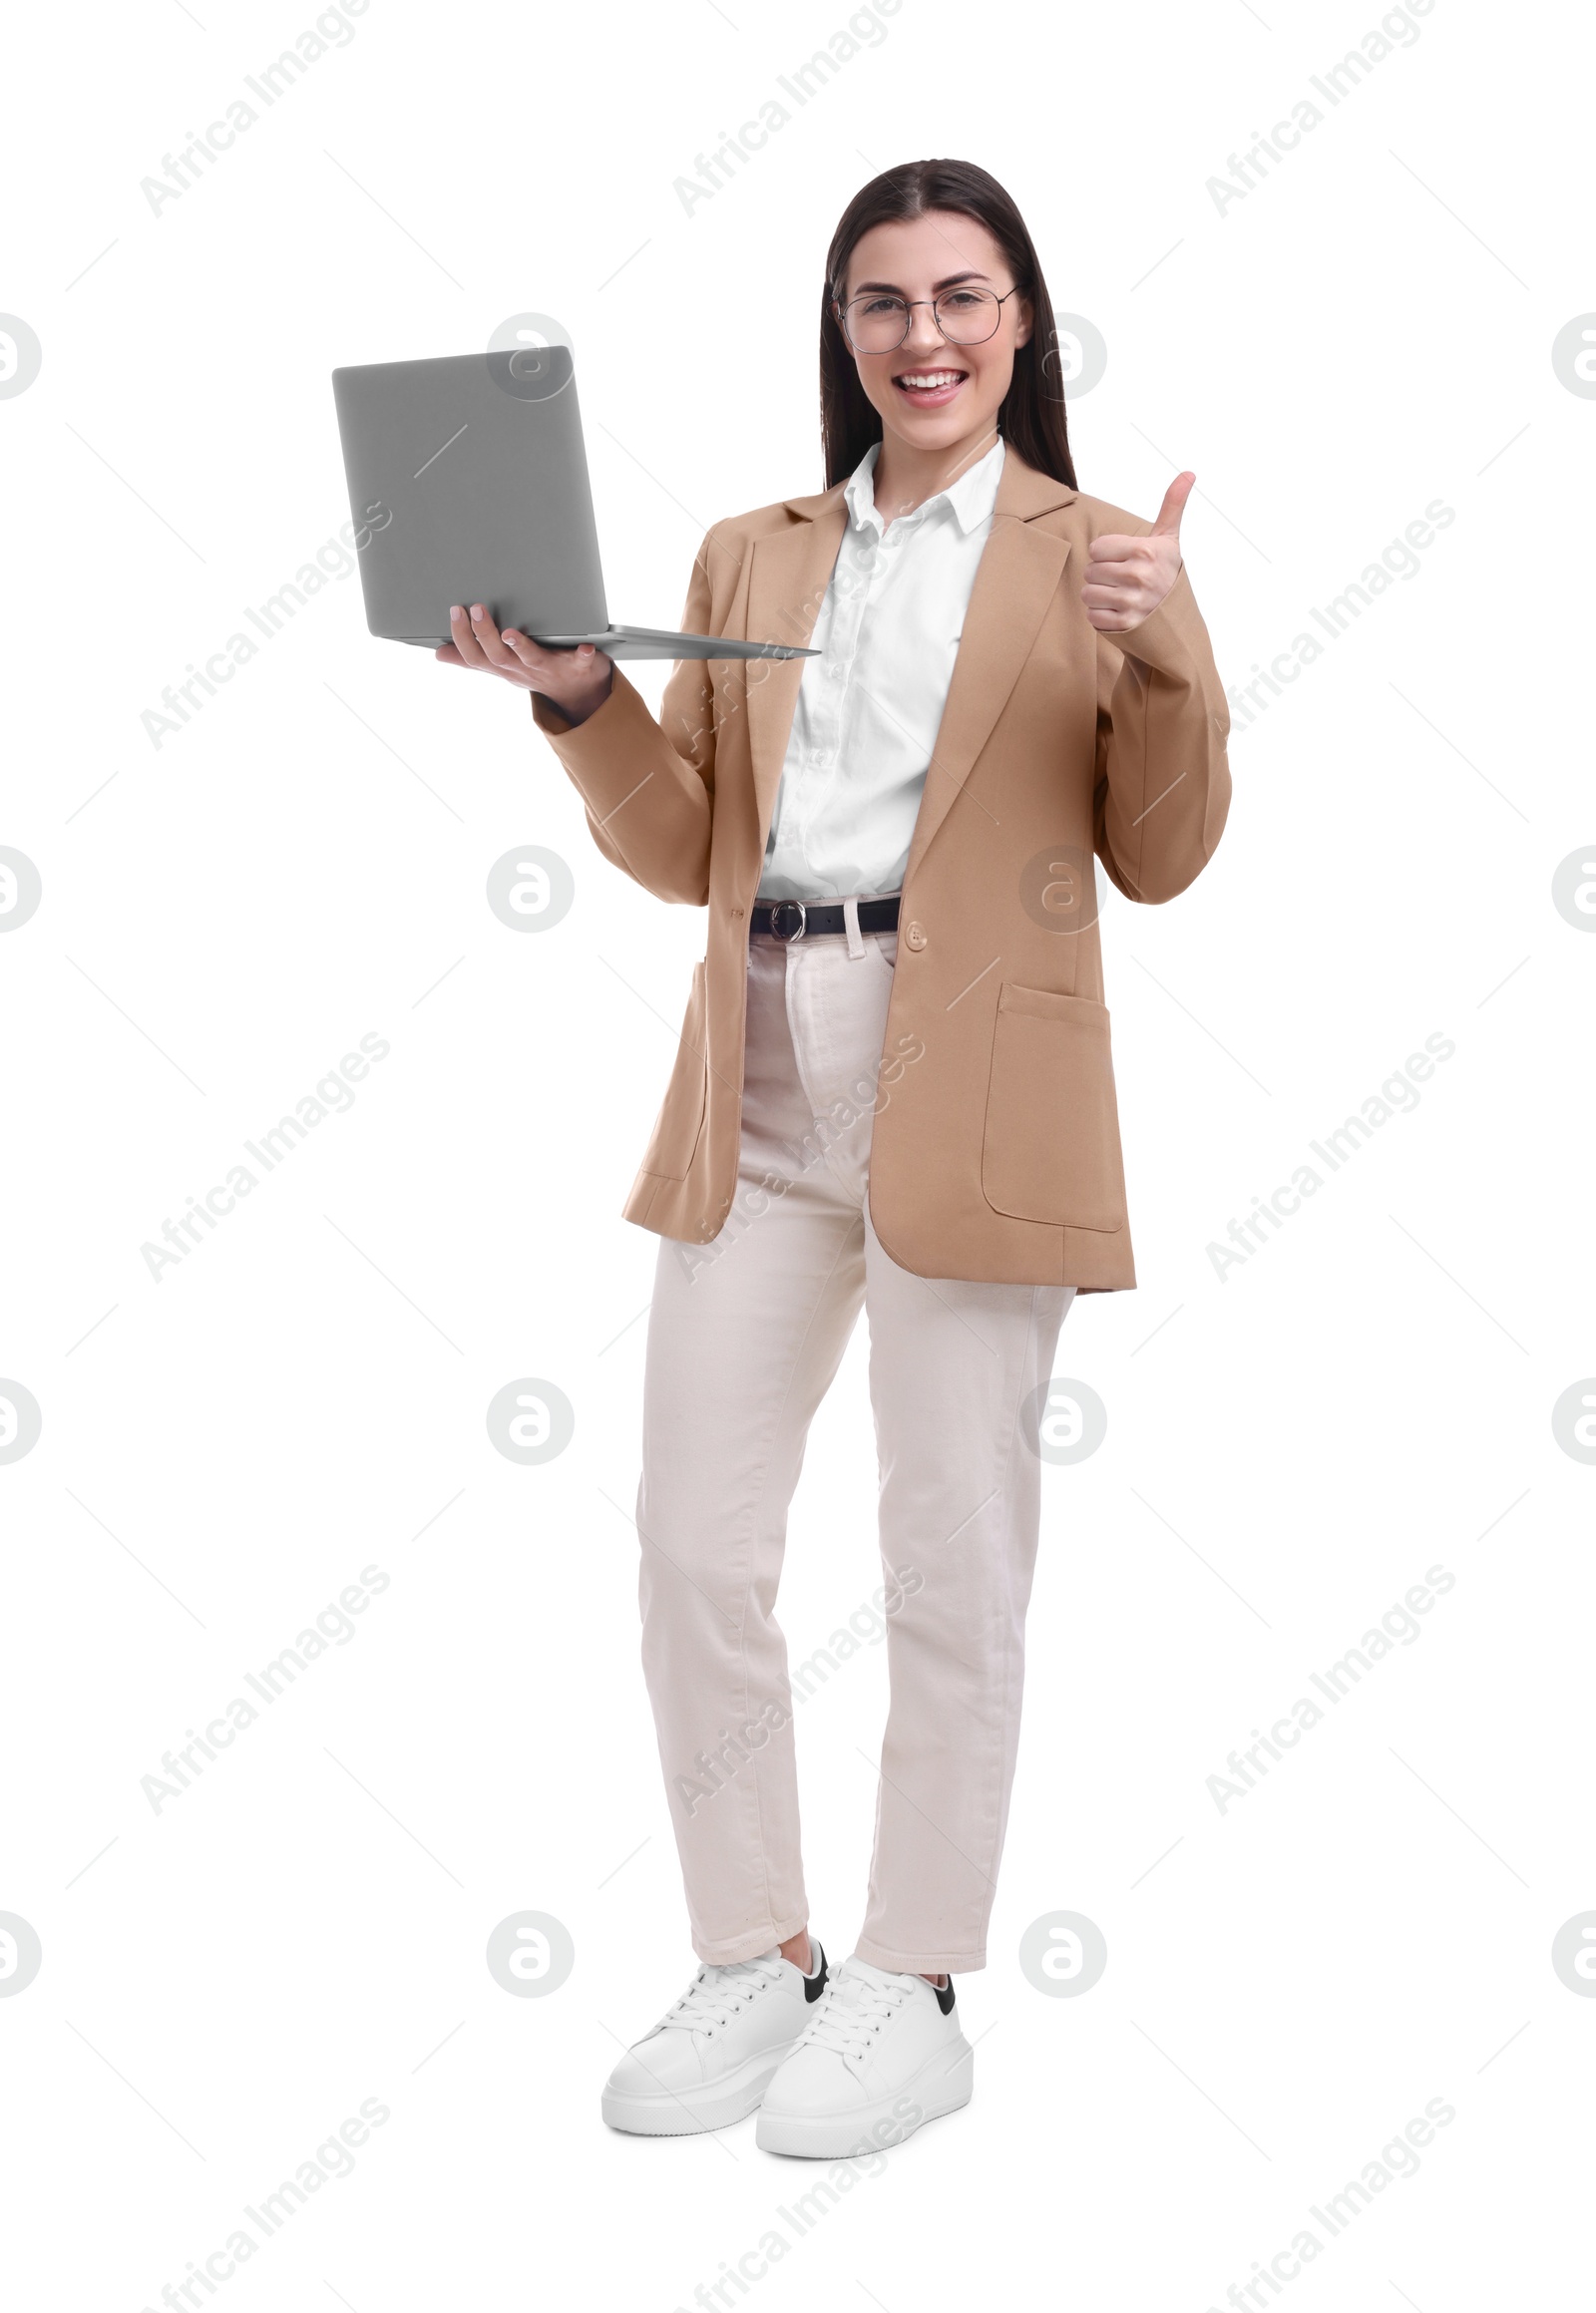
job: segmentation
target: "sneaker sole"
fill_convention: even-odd
[[[936,2054],[896,2096],[850,2113],[815,2116],[782,2115],[761,2108],[755,2139],[760,2149],[794,2156],[832,2159],[889,2148],[906,2141],[922,2124],[966,2106],[973,2096],[974,2050],[962,2037],[955,2051]],[[906,2097],[913,2099],[920,2111],[920,2119],[905,2124],[894,2109]],[[879,2141],[871,2133],[887,2122],[893,2132]]]
[[[660,2136],[710,2132],[746,2119],[758,2109],[772,2077],[797,2041],[761,2053],[720,2082],[689,2091],[624,2094],[606,2088],[601,2099],[601,2117],[607,2125],[622,2132]]]

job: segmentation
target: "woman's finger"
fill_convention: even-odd
[[[1143,541],[1138,537],[1120,534],[1101,534],[1088,542],[1088,561],[1104,563],[1125,561],[1134,557],[1142,547]]]
[[[592,708],[596,686],[601,681],[606,696],[612,670],[611,662],[590,642],[572,648],[546,649],[516,629],[506,629],[502,639],[516,655],[520,681],[562,703],[583,702]]]
[[[485,655],[486,661],[497,670],[502,671],[518,668],[518,662],[504,644],[495,620],[483,604],[479,603],[471,607],[470,622],[474,636]]]
[[[450,610],[450,623],[454,649],[458,652],[459,662],[467,666],[480,669],[488,666],[488,661],[473,631],[472,622],[463,605],[453,604]]]

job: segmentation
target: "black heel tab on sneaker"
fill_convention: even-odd
[[[955,2004],[955,1992],[954,1979],[951,1973],[946,1988],[932,1986],[939,2004],[941,2013],[945,2016],[952,2012]]]
[[[818,2000],[826,1985],[828,1974],[828,1968],[824,1950],[817,1939],[812,1939],[814,1951],[818,1956],[818,1965],[812,1975],[806,1975],[803,1980],[807,2004]]]

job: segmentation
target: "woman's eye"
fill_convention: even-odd
[[[882,296],[865,301],[864,311],[868,314],[877,314],[901,309],[902,300],[888,296]]]

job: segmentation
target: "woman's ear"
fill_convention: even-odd
[[[1017,300],[1018,312],[1015,342],[1016,350],[1028,342],[1032,334],[1034,315],[1032,303],[1029,299],[1021,298]]]

